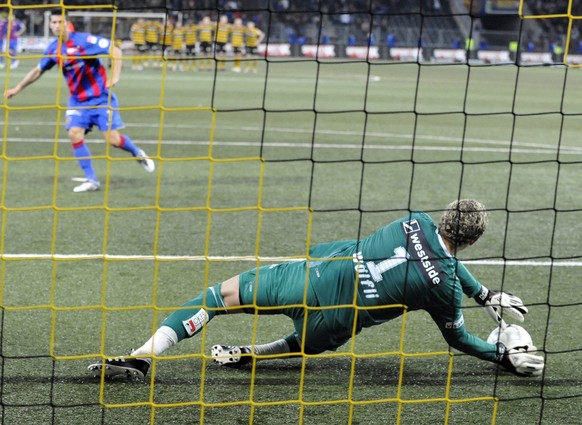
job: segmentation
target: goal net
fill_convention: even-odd
[[[115,90],[120,106],[106,105],[124,118],[124,133],[156,162],[156,172],[145,174],[133,156],[104,142],[97,128],[83,136],[101,185],[95,192],[73,193],[83,175],[66,129],[69,91],[58,64],[11,100],[5,98],[1,157],[0,300],[0,403],[2,423],[103,424],[136,423],[350,423],[492,423],[567,423],[582,414],[582,374],[576,366],[582,355],[577,325],[582,319],[578,274],[581,266],[577,233],[582,212],[581,117],[582,11],[576,2],[497,1],[333,2],[243,0],[227,2],[177,0],[170,2],[63,2],[53,5],[29,1],[0,5],[7,20],[20,21],[26,28],[17,38],[21,49],[2,51],[4,88],[14,88],[40,61],[50,41],[49,7],[65,8],[77,30],[112,39],[123,50],[123,70]],[[486,234],[460,257],[484,286],[517,294],[529,308],[524,325],[547,363],[542,377],[523,379],[449,347],[428,313],[418,310],[361,332],[335,352],[260,360],[238,370],[215,365],[209,352],[212,345],[255,345],[277,340],[293,332],[292,322],[284,315],[226,314],[214,319],[201,333],[155,358],[144,382],[91,377],[87,365],[123,354],[147,341],[166,316],[205,289],[251,268],[308,258],[310,248],[324,242],[364,238],[394,220],[422,209],[436,220],[451,199],[477,198],[488,207],[490,222]],[[213,37],[205,50],[200,24],[207,16],[215,29],[221,15],[261,31],[261,44],[238,47],[231,32],[222,53]],[[495,325],[472,299],[465,299],[463,313],[468,331],[485,340]],[[141,54],[132,26],[139,20],[159,22],[157,48],[152,41]],[[197,29],[193,47],[161,41],[168,31],[193,24]],[[147,66],[131,68],[136,56],[149,61]],[[7,26],[6,42],[17,26]]]

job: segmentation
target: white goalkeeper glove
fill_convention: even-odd
[[[542,374],[545,366],[544,357],[533,354],[538,351],[534,345],[530,335],[523,327],[512,324],[503,329],[496,327],[487,340],[490,343],[495,343],[494,340],[497,340],[497,362],[513,373],[519,376],[538,376]]]
[[[509,293],[503,292],[495,292],[488,289],[483,285],[479,294],[475,296],[475,300],[484,307],[487,312],[496,323],[503,327],[507,326],[502,318],[503,314],[507,314],[520,322],[524,322],[524,315],[528,313],[528,309],[520,298]]]

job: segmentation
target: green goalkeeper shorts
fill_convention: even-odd
[[[306,352],[313,354],[336,349],[351,338],[353,332],[351,326],[345,327],[340,320],[330,320],[329,310],[325,318],[312,287],[308,284],[306,265],[305,260],[256,268],[242,273],[239,280],[239,293],[241,304],[245,306],[244,311],[248,313],[269,314],[284,314],[292,319],[298,336],[305,339]]]

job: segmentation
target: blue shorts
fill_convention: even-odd
[[[123,128],[124,124],[118,110],[118,102],[116,96],[112,93],[110,98],[106,95],[84,102],[79,102],[72,98],[69,99],[68,108],[66,112],[66,129],[77,128],[82,128],[89,132],[94,125],[101,131],[113,130]]]

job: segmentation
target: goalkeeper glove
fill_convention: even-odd
[[[495,322],[503,327],[507,326],[503,320],[501,311],[522,322],[524,321],[524,315],[528,313],[528,309],[520,298],[509,293],[503,292],[495,292],[488,289],[483,285],[480,293],[476,295],[474,299],[480,304],[485,307],[485,309]]]
[[[499,340],[497,343],[497,362],[505,368],[518,376],[538,376],[542,374],[545,366],[544,357],[533,354],[537,352],[537,348],[533,345],[531,338],[525,329],[516,325],[509,325],[508,327],[499,331]]]

